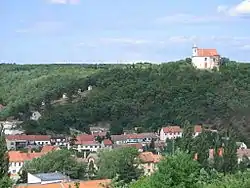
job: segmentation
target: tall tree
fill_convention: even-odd
[[[3,125],[1,125],[0,130],[0,188],[7,188],[11,186],[11,182],[9,177],[8,174],[9,162],[7,150],[5,138],[4,133]]]

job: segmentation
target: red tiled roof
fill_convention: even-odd
[[[182,128],[181,130],[180,126],[169,126],[167,127],[163,127],[164,134],[165,133],[177,133],[182,132]]]
[[[50,141],[50,136],[48,135],[7,135],[6,138],[8,140],[12,140],[12,141],[16,140],[20,140],[33,141]]]
[[[218,54],[216,49],[198,49],[197,51],[197,55],[200,57],[206,57],[216,56],[220,55]]]
[[[56,146],[46,145],[44,146],[43,146],[41,151],[42,153],[46,153],[60,149],[60,148]]]
[[[84,141],[76,141],[76,144],[79,145],[98,145],[99,143],[98,142],[94,140],[95,141],[86,141],[82,140]]]
[[[8,152],[9,158],[9,162],[22,162],[29,161],[35,158],[41,157],[41,156],[45,154],[40,152],[38,153],[23,153],[19,151],[10,151]]]
[[[139,156],[140,160],[144,163],[158,163],[162,158],[162,156],[160,155],[156,155],[151,152],[143,152],[139,154]]]
[[[79,135],[76,137],[77,141],[94,141],[95,140],[95,136],[94,135],[82,134],[80,135]]]
[[[112,145],[113,144],[111,140],[107,139],[104,139],[103,142],[104,145]]]
[[[60,183],[42,184],[34,184],[18,185],[17,188],[68,188],[70,185],[72,188],[75,187],[75,182],[71,182],[69,183]],[[107,185],[112,181],[107,179],[105,180],[99,180],[81,181],[80,183],[80,187],[78,188],[102,188],[106,185]]]
[[[202,131],[202,126],[200,125],[195,125],[194,128],[194,132],[197,133],[201,133]]]

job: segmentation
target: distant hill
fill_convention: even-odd
[[[111,127],[114,131],[122,127],[126,128],[141,127],[145,130],[158,130],[161,126],[173,123],[182,125],[188,121],[192,124],[203,123],[219,129],[224,130],[228,127],[233,127],[241,140],[249,142],[250,128],[250,64],[241,64],[228,62],[221,66],[220,71],[204,71],[195,69],[185,61],[181,61],[158,65],[144,64],[111,67],[107,68],[84,68],[80,66],[61,66],[55,65],[23,67],[23,66],[14,69],[9,66],[10,72],[14,76],[7,75],[8,65],[5,69],[5,78],[1,78],[1,84],[5,83],[1,89],[1,99],[8,104],[6,112],[14,114],[18,111],[27,112],[27,106],[37,106],[43,99],[47,97],[47,102],[58,98],[65,92],[71,95],[79,88],[86,90],[88,85],[93,85],[93,89],[83,97],[79,97],[77,102],[72,103],[70,99],[66,104],[60,105],[47,105],[42,112],[43,116],[38,122],[30,121],[26,121],[23,125],[28,132],[42,133],[51,132],[68,132],[70,127],[82,130],[87,130],[89,125],[99,122],[110,123]]]

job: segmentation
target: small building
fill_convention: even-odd
[[[33,112],[32,113],[32,114],[30,118],[31,120],[38,121],[41,117],[42,115],[39,113],[41,112],[35,111]]]
[[[111,139],[114,143],[115,144],[125,144],[142,143],[150,143],[153,139],[156,140],[158,139],[157,135],[154,133],[140,133],[138,134],[131,134],[115,135],[111,135]]]
[[[220,56],[217,51],[216,49],[206,49],[198,48],[195,44],[192,49],[192,63],[195,68],[200,69],[210,69],[210,70],[215,68],[218,69],[220,65]]]
[[[19,177],[18,173],[19,173],[23,166],[25,162],[30,161],[33,159],[40,157],[45,154],[40,152],[39,153],[31,152],[29,149],[28,153],[23,153],[19,151],[10,151],[8,152],[9,160],[9,172],[11,176],[12,179],[17,180]]]
[[[101,148],[104,149],[112,149],[113,148],[113,144],[111,140],[107,139],[104,139],[101,144]]]
[[[179,126],[168,126],[166,127],[162,127],[160,131],[160,140],[162,141],[166,141],[168,139],[175,139],[179,137],[182,137],[183,131],[181,127]]]
[[[236,144],[239,150],[240,149],[247,149],[247,145],[243,142],[236,142]]]
[[[67,138],[63,135],[58,135],[54,136],[51,136],[51,140],[50,138],[51,145],[62,146],[67,146],[69,143]]]
[[[163,157],[160,155],[153,154],[152,152],[143,152],[139,154],[139,158],[141,163],[140,166],[144,171],[144,175],[150,175],[157,170],[157,165]]]
[[[28,173],[27,183],[30,184],[47,184],[63,182],[68,182],[69,180],[70,179],[66,176],[58,172],[53,172],[55,173],[44,173],[34,174]]]
[[[202,131],[202,126],[200,125],[195,125],[194,127],[194,131],[193,136],[195,137],[199,135]]]
[[[27,146],[31,146],[33,145],[37,146],[50,145],[50,136],[48,135],[7,135],[6,138],[7,149],[10,150],[15,150],[27,147]]]

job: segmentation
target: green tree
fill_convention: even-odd
[[[98,166],[99,169],[97,174],[99,178],[114,178],[117,176],[119,181],[123,181],[124,183],[128,183],[132,181],[133,180],[137,180],[142,173],[142,171],[138,168],[139,162],[136,158],[138,157],[138,153],[137,149],[128,147],[123,148],[115,149],[111,151],[105,151],[101,152],[99,157]]]
[[[74,179],[85,179],[86,175],[86,164],[81,162],[76,161],[76,158],[72,156],[70,151],[66,150],[58,150],[56,151],[50,152],[47,154],[39,158],[34,159],[24,165],[24,169],[28,172],[33,173],[42,173],[53,172],[57,171],[65,174]]]
[[[0,188],[7,188],[11,187],[12,183],[8,175],[8,172],[9,162],[7,150],[6,143],[4,135],[4,130],[2,125],[0,125]]]

